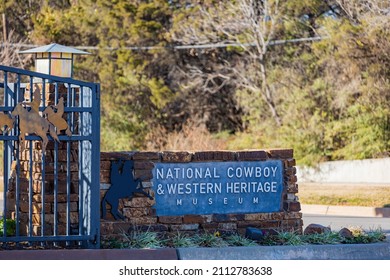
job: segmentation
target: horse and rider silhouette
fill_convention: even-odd
[[[56,127],[58,131],[66,130],[65,131],[65,132],[67,136],[71,136],[72,134],[69,128],[67,122],[61,117],[64,113],[64,101],[62,96],[58,101],[57,106],[50,105],[44,109],[43,114],[47,116],[48,121]]]
[[[42,138],[42,151],[45,152],[48,141],[47,132],[49,132],[53,139],[59,142],[58,136],[55,132],[54,126],[46,119],[41,117],[38,112],[35,112],[32,108],[29,112],[20,102],[14,109],[11,114],[14,117],[19,116],[19,126],[20,132],[19,139],[21,142],[25,140],[25,135],[34,133]]]
[[[127,198],[129,199],[133,198],[135,193],[142,194],[147,197],[151,200],[154,198],[148,193],[143,190],[142,178],[134,178],[134,161],[126,160],[121,160],[119,161],[111,163],[111,173],[110,177],[111,185],[110,189],[107,191],[101,202],[102,206],[102,218],[106,218],[106,205],[107,203],[111,205],[111,213],[116,220],[120,219],[124,219],[123,215],[119,213],[118,207],[119,205],[119,200],[123,198]]]
[[[20,132],[19,137],[19,141],[24,141],[27,134],[35,134],[42,138],[42,150],[45,152],[48,141],[47,132],[55,141],[60,142],[55,127],[58,132],[64,129],[67,136],[72,136],[67,123],[62,117],[64,110],[64,102],[62,96],[58,101],[56,106],[50,105],[41,113],[48,118],[42,117],[39,111],[39,107],[41,103],[41,93],[39,88],[36,84],[33,96],[33,100],[30,102],[21,102],[16,105],[10,116],[4,113],[0,114],[0,127],[4,132],[8,132],[13,126],[16,116],[19,116],[19,128]],[[30,105],[30,110],[26,107]]]

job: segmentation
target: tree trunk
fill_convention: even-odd
[[[267,81],[267,75],[266,70],[263,59],[260,59],[259,62],[261,76],[262,84],[262,96],[269,108],[274,119],[276,123],[279,127],[282,125],[282,122],[279,114],[276,107],[272,93]]]
[[[5,44],[8,40],[7,31],[7,24],[5,11],[3,11],[2,16],[3,32],[3,38]]]

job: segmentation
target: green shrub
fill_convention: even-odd
[[[15,220],[10,219],[6,219],[6,234],[7,236],[11,236],[15,235],[16,229],[16,224]],[[4,220],[2,217],[0,220],[0,235],[1,237],[4,233]]]

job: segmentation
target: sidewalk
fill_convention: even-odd
[[[386,218],[390,217],[390,208],[379,208],[371,207],[349,206],[345,206],[323,205],[317,205],[301,204],[301,212],[305,214],[329,215],[332,216],[342,216],[375,217],[382,217]]]

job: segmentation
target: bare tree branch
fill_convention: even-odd
[[[390,16],[390,2],[385,0],[335,0],[338,5],[351,20],[355,21],[360,22],[367,16]]]
[[[13,31],[10,31],[8,35],[8,41],[0,43],[0,64],[10,66],[23,68],[27,65],[31,58],[31,56],[25,55],[20,55],[19,52],[21,49],[21,44],[25,44],[27,40],[19,39],[17,37],[14,33]]]
[[[183,71],[192,79],[192,82],[198,81],[202,81],[202,87],[204,91],[213,92],[219,91],[223,86],[234,81],[237,86],[251,90],[255,93],[260,95],[267,105],[273,118],[278,126],[282,125],[281,119],[274,98],[275,93],[271,88],[268,81],[267,68],[267,54],[270,46],[275,38],[277,24],[280,19],[278,7],[278,0],[238,0],[236,5],[231,1],[223,2],[219,2],[211,7],[198,7],[196,11],[199,15],[197,22],[191,22],[187,25],[183,24],[173,35],[174,40],[187,44],[193,44],[217,42],[236,43],[242,50],[241,59],[246,62],[235,65],[227,63],[222,67],[214,67],[213,71],[219,71],[211,74],[203,69],[197,69],[195,80],[193,69],[190,67]],[[255,43],[255,47],[249,46],[248,43]]]

